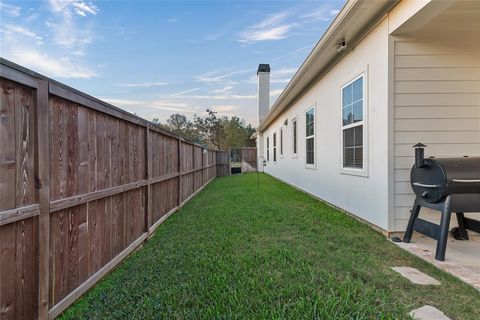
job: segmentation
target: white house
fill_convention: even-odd
[[[273,105],[269,106],[269,65],[260,65],[258,72],[258,95],[259,125],[257,138],[258,154],[267,160],[265,172],[330,203],[366,221],[386,233],[405,230],[414,198],[410,183],[410,169],[414,160],[413,145],[419,141],[427,145],[426,156],[480,156],[480,1],[450,1],[410,0],[398,1],[376,0],[349,0],[345,5]]]

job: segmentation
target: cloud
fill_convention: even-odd
[[[194,77],[197,81],[209,84],[215,84],[221,83],[225,85],[229,85],[234,84],[237,82],[231,79],[231,78],[238,75],[249,72],[254,72],[254,69],[245,69],[243,70],[239,70],[225,73],[225,71],[220,70],[216,70],[197,76]]]
[[[184,103],[173,102],[166,100],[155,100],[148,103],[148,107],[162,110],[179,112],[188,113],[193,113],[196,111],[191,109],[188,104]]]
[[[241,100],[256,99],[257,95],[256,94],[250,95],[230,94],[228,95],[198,95],[186,96],[186,98],[196,99],[203,100],[229,100],[236,99]]]
[[[35,20],[38,13],[31,10],[21,19],[15,19],[13,23],[1,23],[0,41],[3,45],[1,52],[2,56],[15,62],[52,77],[61,78],[91,78],[97,76],[97,73],[83,63],[79,57],[84,54],[85,44],[91,39],[88,27],[77,28],[74,21],[74,8],[92,15],[94,11],[89,3],[75,1],[50,1],[49,9],[52,13],[46,22],[47,29],[42,29],[37,25],[34,30],[29,27],[31,20]],[[5,5],[1,4],[3,15]],[[62,42],[65,38],[68,43]]]
[[[131,106],[139,106],[145,103],[145,101],[139,100],[124,99],[114,98],[99,98],[102,100],[113,105],[126,107]]]
[[[73,12],[84,17],[88,15],[86,14],[96,15],[99,11],[98,7],[91,2],[87,3],[83,1],[71,0],[49,0],[50,8],[55,12],[61,13],[64,15],[69,15]]]
[[[314,21],[318,20],[325,21],[329,21],[331,16],[330,11],[331,13],[330,8],[326,5],[321,5],[320,7],[301,16],[301,18],[306,19],[314,20]]]
[[[217,33],[211,33],[204,36],[204,39],[209,41],[213,41],[216,40],[223,35],[223,32],[219,32]]]
[[[288,83],[291,79],[291,75],[293,75],[297,70],[297,68],[282,68],[277,70],[273,69],[270,75],[270,83],[277,83],[284,84]],[[252,75],[251,77],[244,81],[245,83],[256,84],[257,80],[256,75]]]
[[[302,18],[316,20],[326,21],[330,21],[332,17],[334,17],[341,11],[337,9],[331,9],[331,7],[327,5],[321,5],[321,6],[314,10],[308,13],[303,15]]]
[[[21,7],[8,4],[1,2],[0,3],[0,16],[3,14],[5,14],[11,17],[19,17],[21,14]]]
[[[216,112],[222,113],[231,111],[237,109],[237,107],[233,105],[215,105],[217,106],[212,106],[211,109],[212,110]]]
[[[335,10],[331,10],[330,13],[331,16],[335,16],[341,11],[337,9],[333,9]]]
[[[285,54],[273,59],[274,61],[278,61],[283,60],[287,58],[303,51],[311,49],[312,47],[311,45],[307,45],[309,46],[302,47],[295,50],[289,52]]]
[[[35,39],[41,43],[42,39],[42,37],[25,27],[19,25],[9,24],[4,24],[1,30],[2,33],[4,33],[7,39],[5,40],[17,41],[17,36],[23,36]]]
[[[277,89],[270,91],[270,96],[276,96],[282,93],[284,89]]]
[[[97,76],[96,73],[73,62],[67,57],[55,58],[43,53],[41,53],[33,49],[30,49],[17,47],[15,48],[7,54],[7,58],[12,60],[19,64],[30,68],[34,70],[52,77],[67,78],[91,78]]]
[[[117,86],[124,87],[136,88],[139,87],[147,87],[164,86],[169,84],[165,82],[145,82],[143,83],[131,83],[121,84],[117,84]]]
[[[173,102],[168,100],[135,100],[131,99],[111,98],[105,97],[100,99],[113,105],[130,110],[131,112],[135,112],[141,109],[153,109],[167,111],[171,111],[185,113],[193,113],[197,111],[193,108],[192,108],[186,103]]]
[[[268,15],[265,19],[258,23],[250,27],[251,28],[258,29],[262,29],[271,27],[275,25],[277,25],[282,22],[288,17],[288,13],[285,11],[286,12],[282,12]]]
[[[263,41],[279,40],[287,38],[289,36],[289,32],[299,24],[295,23],[285,23],[285,21],[290,15],[286,12],[281,12],[267,16],[265,19],[258,23],[248,27],[243,31],[239,35],[239,42],[246,44],[251,44],[256,42]]]
[[[96,6],[90,2],[88,4],[82,1],[71,1],[72,5],[75,9],[76,13],[82,16],[86,16],[88,14],[96,15],[99,11],[97,6]]]
[[[85,19],[89,15],[96,15],[99,11],[97,7],[91,3],[87,3],[82,1],[68,0],[49,0],[50,9],[54,15],[54,19],[45,21],[45,25],[52,31],[54,43],[65,49],[69,50],[70,53],[79,56],[84,55],[86,46],[93,41],[95,33],[91,25],[83,20],[81,27],[77,25],[77,18]]]
[[[200,88],[195,88],[191,89],[175,93],[171,94],[170,93],[170,97],[175,97],[182,96],[188,93],[194,92],[200,90]]]
[[[225,86],[221,89],[219,89],[211,90],[212,93],[224,93],[229,91],[234,88],[232,87],[234,86]]]

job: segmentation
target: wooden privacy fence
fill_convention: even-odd
[[[164,220],[217,175],[216,153],[156,127],[142,119],[71,88],[2,59],[1,63],[0,144],[0,319],[15,319],[54,318],[144,241]]]
[[[229,151],[217,151],[216,155],[217,171],[217,176],[225,176],[230,175],[230,164]]]

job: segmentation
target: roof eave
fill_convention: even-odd
[[[348,22],[357,15],[359,10],[366,1],[364,0],[348,0],[324,34],[297,71],[291,80],[272,106],[264,119],[259,125],[258,129],[260,133],[265,130],[271,122],[277,118],[281,112],[304,91],[312,82],[316,82],[318,79],[317,75],[321,74],[324,69],[344,56],[347,52],[337,53],[327,53],[331,56],[326,57],[326,50],[336,46],[338,41],[342,38],[342,31],[348,26]],[[363,10],[360,14],[365,15],[365,10],[370,10],[369,15],[371,17],[365,24],[364,29],[368,29],[380,19],[387,12],[397,4],[401,0],[375,0],[376,7],[363,6]],[[304,76],[308,73],[312,76],[310,81],[303,81]],[[325,57],[325,61],[319,64],[315,64],[321,57]],[[364,30],[358,30],[357,35],[360,39]],[[347,39],[347,43],[353,43],[355,39]]]

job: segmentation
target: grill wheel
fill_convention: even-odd
[[[469,240],[469,236],[467,230],[463,230],[458,227],[453,227],[450,232],[454,239],[463,241],[468,240]]]

